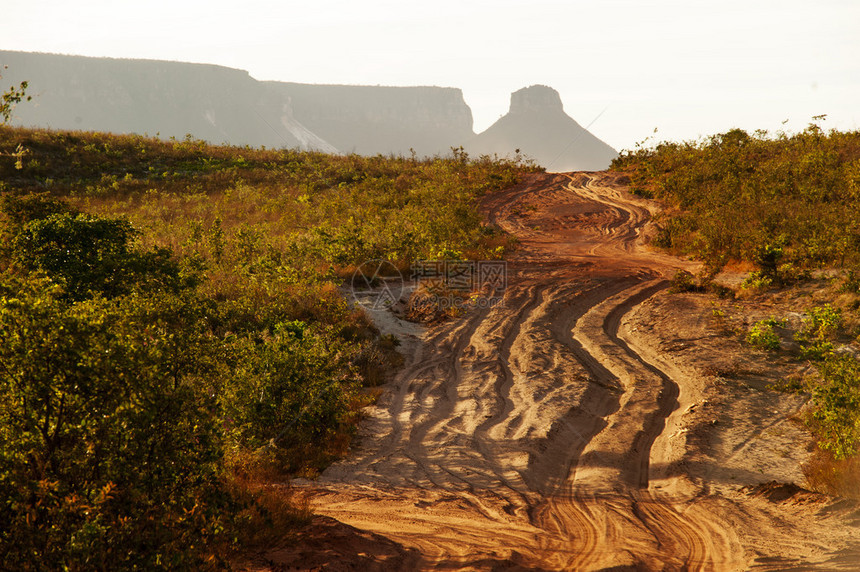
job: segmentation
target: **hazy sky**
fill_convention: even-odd
[[[434,85],[460,87],[473,112],[476,132],[483,130],[507,111],[511,91],[539,82],[559,90],[567,113],[615,148],[628,148],[657,130],[659,139],[689,139],[734,128],[801,131],[813,115],[828,114],[824,128],[858,129],[860,121],[860,0],[666,0],[516,1],[438,0],[415,2],[404,0],[206,1],[31,0],[6,4],[0,11],[0,49],[212,63],[248,70],[257,80],[384,85]]]

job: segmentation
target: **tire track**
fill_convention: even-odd
[[[486,219],[520,239],[520,250],[509,263],[510,281],[504,304],[431,329],[387,393],[370,413],[360,451],[329,469],[310,489],[314,510],[418,551],[420,563],[410,559],[408,569],[675,570],[730,570],[746,568],[752,556],[746,555],[733,522],[725,520],[726,507],[705,497],[666,495],[651,484],[651,469],[657,462],[654,444],[666,432],[667,420],[677,408],[683,377],[647,352],[623,326],[629,314],[668,287],[667,277],[683,262],[647,251],[640,242],[655,208],[652,204],[624,193],[604,174],[538,175],[525,183],[485,198]]]
[[[585,316],[584,325],[570,327],[571,349],[590,372],[594,380],[612,383],[619,380],[627,386],[626,395],[602,411],[606,420],[598,434],[587,440],[589,446],[573,456],[579,460],[573,469],[572,486],[568,487],[569,499],[555,499],[540,518],[545,528],[553,525],[557,534],[571,533],[558,526],[563,522],[576,523],[579,534],[579,557],[565,563],[578,569],[598,564],[592,556],[596,546],[612,538],[601,532],[601,524],[591,511],[582,508],[590,502],[575,492],[587,485],[583,473],[597,465],[596,478],[602,487],[621,493],[628,489],[630,511],[653,538],[655,549],[676,564],[687,568],[699,566],[715,557],[707,539],[711,532],[686,523],[676,512],[653,498],[648,490],[651,447],[665,427],[666,419],[677,407],[678,385],[656,365],[648,362],[617,334],[623,317],[639,304],[668,287],[667,279],[655,279],[640,287],[625,283],[622,278],[616,295],[610,287],[602,301],[592,300],[588,311],[572,318],[574,323]],[[615,242],[596,244],[588,250],[589,255],[620,250],[629,251],[640,235],[638,227],[648,218],[648,210],[640,207],[626,208],[617,201],[597,195],[593,179],[587,176],[584,182],[570,177],[567,191],[607,205],[616,216],[613,222],[598,227],[600,234],[616,236]],[[630,449],[637,459],[633,463],[620,451],[609,450],[599,437],[602,432],[634,435]],[[718,548],[724,554],[738,547],[724,544]],[[620,483],[606,477],[613,469]],[[619,439],[611,434],[606,440],[618,445]],[[647,564],[640,556],[632,559],[639,564]],[[647,274],[653,274],[654,266],[645,268]],[[650,403],[654,407],[641,407],[642,402]],[[649,378],[649,382],[643,385],[641,380]],[[611,372],[603,366],[610,364]]]

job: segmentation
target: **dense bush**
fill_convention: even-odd
[[[111,297],[129,293],[133,289],[162,289],[177,292],[183,287],[179,266],[172,258],[170,250],[163,248],[142,252],[132,249],[131,242],[138,234],[128,221],[102,218],[83,214],[62,213],[29,222],[16,234],[11,246],[15,254],[15,261],[28,270],[42,270],[65,285],[65,293],[73,299],[79,300],[98,294]]]
[[[837,460],[846,458],[856,454],[860,445],[860,363],[855,358],[845,355],[830,355],[819,369],[823,379],[821,383],[813,387],[813,398],[817,407],[813,414],[821,439],[820,444],[822,448],[832,453]]]
[[[813,123],[805,132],[790,136],[780,133],[774,138],[760,131],[752,135],[737,129],[696,142],[660,144],[654,148],[622,153],[612,164],[612,169],[630,172],[633,192],[667,201],[673,208],[659,221],[662,230],[657,240],[660,245],[699,257],[713,268],[720,268],[730,260],[743,260],[758,265],[761,280],[777,283],[801,270],[826,265],[854,265],[860,263],[860,220],[855,214],[860,211],[860,131],[826,133]]]
[[[822,360],[833,352],[833,345],[832,341],[840,327],[842,322],[841,311],[828,304],[812,308],[801,329],[794,337],[801,345],[801,356],[807,359]]]
[[[267,446],[286,448],[300,447],[308,443],[320,443],[332,437],[348,419],[355,392],[361,382],[351,366],[358,346],[340,340],[329,331],[323,331],[299,321],[294,321],[277,325],[272,334],[260,340],[245,339],[233,346],[239,354],[241,368],[236,371],[230,384],[224,391],[225,414],[233,433],[236,445],[254,450]]]
[[[0,285],[0,492],[0,560],[13,569],[198,568],[207,542],[219,535],[229,514],[219,480],[222,444],[212,383],[219,348],[206,334],[205,321],[194,296],[163,293],[148,296],[132,295],[112,300],[99,297],[69,305],[61,287],[46,279],[5,277]]]
[[[770,317],[769,319],[758,321],[751,327],[747,335],[747,342],[758,349],[774,351],[780,348],[780,339],[774,328],[784,326],[784,324]]]

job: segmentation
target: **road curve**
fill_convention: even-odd
[[[329,468],[318,481],[306,485],[315,512],[398,543],[410,556],[389,562],[380,569],[489,570],[746,570],[754,559],[742,541],[745,512],[728,501],[705,495],[684,481],[684,475],[654,480],[651,467],[664,463],[663,449],[654,442],[667,439],[667,419],[676,411],[690,381],[663,363],[624,325],[625,317],[646,301],[666,289],[674,272],[689,263],[647,250],[642,241],[657,206],[628,194],[610,173],[577,173],[568,175],[533,175],[518,186],[488,196],[482,205],[488,220],[520,239],[519,249],[509,263],[509,281],[503,306],[475,310],[460,319],[434,327],[409,348],[406,366],[371,410],[355,454]]]

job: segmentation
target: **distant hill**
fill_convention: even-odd
[[[420,155],[444,154],[473,136],[472,115],[459,89],[434,87],[383,87],[311,85],[256,81],[246,71],[211,65],[149,60],[136,60],[0,51],[0,65],[7,65],[2,82],[4,86],[28,80],[33,100],[16,107],[12,124],[20,125],[126,133],[130,132],[181,138],[188,134],[214,143],[310,149],[333,153],[386,154],[410,154],[412,148]]]
[[[512,93],[509,112],[486,130],[468,142],[466,149],[473,154],[497,154],[501,156],[513,155],[517,149],[550,171],[601,170],[607,168],[617,153],[614,149],[590,133],[565,113],[558,92],[548,86],[534,85]]]
[[[368,155],[393,153],[409,155],[412,148],[419,156],[450,152],[451,146],[458,146],[473,137],[471,109],[466,105],[461,89],[433,87],[406,87],[318,85],[278,82],[265,82],[267,87],[286,98],[288,107],[294,117],[310,130],[342,152]]]
[[[513,155],[516,148],[551,170],[604,169],[616,153],[564,114],[557,91],[537,85],[512,94],[511,112],[481,135],[474,135],[471,111],[458,88],[319,85],[254,80],[246,71],[214,65],[163,61],[98,58],[0,50],[0,66],[7,65],[0,89],[27,80],[32,101],[20,104],[13,113],[13,125],[126,133],[136,133],[181,138],[187,134],[214,143],[314,150],[332,153],[419,155],[449,154],[451,147],[465,146],[471,154]]]
[[[13,124],[61,129],[93,130],[120,133],[135,133],[182,138],[188,133],[214,143],[229,142],[238,145],[289,147],[301,146],[301,142],[279,124],[280,107],[278,97],[267,92],[245,71],[218,66],[149,60],[132,60],[0,51],[0,66],[7,65],[2,82],[3,86],[27,80],[32,101],[18,105],[13,114]]]

